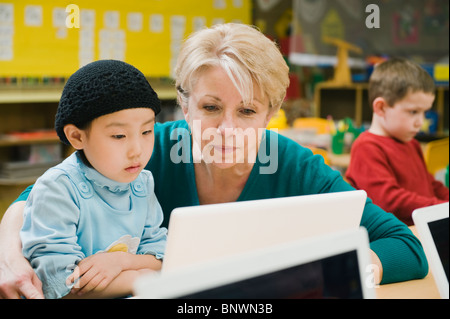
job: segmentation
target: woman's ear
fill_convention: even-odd
[[[179,104],[183,112],[185,119],[187,123],[191,123],[189,121],[189,110],[187,105],[185,104],[187,103],[181,103]]]
[[[273,116],[281,109],[279,108],[269,107],[269,110],[266,116],[265,123],[264,122],[265,127],[265,129],[268,125]]]
[[[385,113],[385,109],[386,107],[390,107],[384,98],[380,97],[377,97],[373,102],[373,113],[381,117],[383,117]]]
[[[84,131],[72,124],[67,124],[63,129],[66,136],[66,137],[70,143],[75,149],[80,150],[84,148],[84,144],[86,135],[85,135]]]

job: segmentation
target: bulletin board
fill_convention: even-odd
[[[101,59],[119,59],[134,65],[148,77],[170,77],[182,42],[190,33],[203,27],[228,22],[251,23],[251,0],[101,0],[97,1],[87,0],[73,0],[69,1],[57,0],[48,1],[40,0],[0,0],[0,77],[68,77],[80,67],[90,62]],[[80,21],[79,28],[68,28],[66,24],[67,17],[75,11],[66,12],[66,7],[70,4],[76,4],[80,11]]]

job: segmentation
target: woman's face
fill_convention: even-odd
[[[220,67],[212,67],[202,73],[189,97],[188,104],[183,106],[185,117],[190,126],[193,137],[193,152],[194,162],[202,161],[208,164],[212,164],[221,168],[227,168],[240,163],[254,163],[262,135],[273,113],[266,96],[261,96],[259,88],[254,87],[252,100],[249,105],[244,105],[242,97],[225,71]]]

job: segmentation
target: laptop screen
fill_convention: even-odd
[[[449,269],[449,217],[431,222],[428,225],[439,256],[443,266],[448,281]]]
[[[180,299],[278,299],[328,298],[337,299],[363,299],[363,293],[359,271],[357,254],[356,250],[355,250],[307,263],[269,273],[198,292],[180,297]]]

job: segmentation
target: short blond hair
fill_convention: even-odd
[[[179,54],[175,70],[176,84],[179,103],[187,106],[188,99],[202,72],[211,67],[220,66],[225,70],[242,97],[244,104],[249,104],[253,99],[253,87],[254,83],[261,91],[262,95],[268,98],[271,107],[279,108],[284,100],[289,82],[289,69],[277,45],[254,27],[242,24],[229,23],[217,25],[195,32],[184,43]]]

